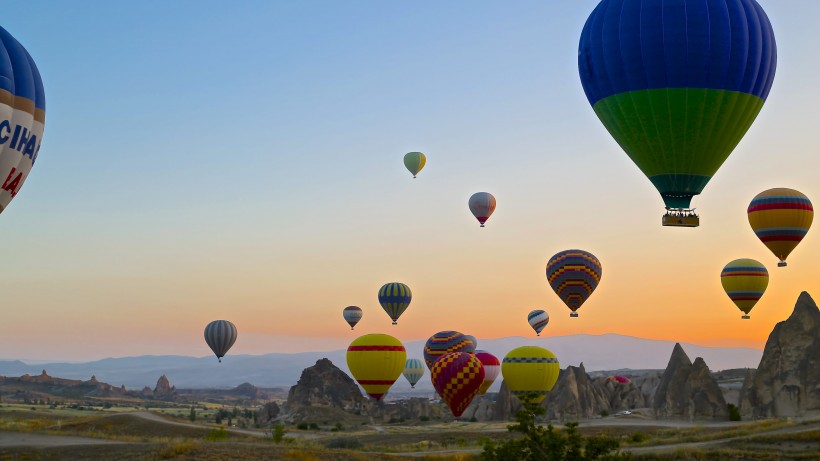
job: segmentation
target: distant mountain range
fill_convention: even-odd
[[[319,358],[327,358],[347,373],[345,350],[335,351],[255,355],[228,355],[220,364],[215,357],[163,356],[147,356],[111,358],[81,363],[48,363],[28,364],[21,361],[0,361],[0,376],[20,376],[24,374],[40,374],[44,369],[52,376],[74,379],[88,380],[93,374],[99,380],[117,386],[121,384],[132,390],[155,386],[159,377],[165,374],[173,385],[179,388],[230,388],[246,382],[265,388],[288,387],[297,383],[303,369],[313,365]],[[574,335],[538,338],[509,337],[497,339],[479,339],[479,349],[486,350],[501,358],[514,348],[526,345],[535,345],[547,348],[556,354],[562,367],[583,363],[587,371],[630,369],[665,369],[675,341],[652,340],[612,334],[600,335]],[[735,368],[756,368],[762,356],[762,349],[709,347],[681,343],[689,357],[702,357],[712,371]],[[409,357],[422,358],[424,341],[412,341],[405,344]],[[419,391],[433,390],[428,377],[417,384]],[[409,385],[400,377],[394,391],[409,390]],[[497,389],[501,381],[500,377],[491,391]]]

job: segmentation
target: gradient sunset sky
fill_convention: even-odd
[[[702,217],[700,229],[661,228],[662,202],[654,188],[606,132],[586,100],[578,77],[577,52],[581,27],[598,0],[403,2],[361,1],[219,1],[66,2],[6,0],[0,24],[28,49],[43,75],[47,101],[45,136],[38,160],[21,192],[0,218],[1,359],[80,360],[133,355],[210,355],[201,330],[213,319],[234,321],[240,333],[232,355],[344,348],[358,334],[381,332],[406,340],[424,339],[440,330],[454,329],[483,338],[534,335],[525,318],[530,309],[544,308],[552,315],[545,336],[612,333],[709,345],[762,347],[774,325],[789,315],[801,290],[820,297],[820,230],[812,230],[782,268],[749,228],[745,209],[756,194],[771,187],[794,187],[820,205],[820,52],[820,2],[813,0],[759,0],[774,26],[779,62],[771,93],[758,119],[694,205]],[[570,247],[592,251],[603,263],[602,283],[573,320],[547,284],[544,267],[550,255]],[[743,257],[758,259],[770,269],[770,286],[747,322],[721,289],[719,274],[726,262]],[[376,300],[378,287],[396,280],[413,289],[413,303],[394,327]],[[477,190],[494,193],[499,206],[483,230],[467,209],[467,199]],[[425,151],[429,163],[415,181],[401,163],[404,152]],[[361,305],[365,316],[354,332],[340,316],[346,305]]]

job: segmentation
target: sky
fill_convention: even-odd
[[[145,1],[141,2],[4,0],[1,24],[29,50],[43,76],[47,101],[45,134],[38,159],[25,185],[0,218],[1,359],[80,360],[136,355],[209,355],[201,331],[213,319],[231,319],[241,335],[230,353],[247,354],[337,349],[364,333],[387,333],[407,342],[452,329],[484,338],[534,335],[525,318],[530,309],[549,311],[548,336],[610,333],[707,345],[762,348],[774,325],[788,317],[801,290],[819,296],[820,231],[812,230],[782,268],[749,228],[745,210],[754,195],[772,187],[794,187],[820,204],[817,114],[820,101],[819,2],[759,0],[773,24],[778,46],[778,68],[770,96],[751,129],[694,204],[702,218],[699,229],[665,228],[659,224],[664,207],[658,193],[602,127],[583,94],[577,67],[579,32],[597,0],[404,2],[363,1]],[[545,265],[551,255],[573,247],[593,252],[603,264],[602,282],[574,320],[546,282]],[[725,263],[743,256],[763,261],[771,273],[769,288],[746,322],[722,290],[719,274]],[[377,302],[377,288],[397,280],[413,289],[413,302],[394,327]],[[468,197],[479,190],[494,193],[499,205],[483,229],[466,208]],[[426,152],[428,164],[415,180],[405,169],[401,158],[408,151]],[[346,305],[361,305],[365,316],[353,332],[340,315]]]

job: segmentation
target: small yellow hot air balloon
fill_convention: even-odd
[[[721,273],[721,283],[726,293],[744,314],[741,319],[750,319],[749,313],[763,295],[768,285],[769,275],[765,266],[756,260],[743,258],[732,261],[725,266]]]
[[[749,223],[757,236],[780,261],[778,267],[787,266],[786,259],[789,255],[806,235],[813,221],[813,206],[808,197],[796,190],[785,188],[773,188],[760,193],[752,201],[747,210]]]
[[[529,402],[536,405],[541,402],[556,383],[560,370],[560,365],[555,355],[547,349],[535,346],[524,346],[512,350],[504,357],[501,367],[501,371],[504,381],[512,393],[522,401],[529,392],[539,395]]]
[[[404,163],[407,169],[413,174],[413,178],[416,178],[416,175],[422,170],[426,163],[426,157],[424,153],[418,152],[409,152],[404,157]]]
[[[382,398],[404,370],[406,359],[406,350],[399,340],[389,335],[383,334],[368,334],[358,338],[349,345],[346,357],[348,366],[353,376],[364,389],[366,393],[377,401]]]

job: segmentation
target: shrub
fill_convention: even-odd
[[[729,403],[727,405],[729,416],[729,420],[732,421],[741,421],[741,416],[738,407],[733,404]]]
[[[218,429],[213,429],[205,436],[205,440],[210,442],[214,442],[228,440],[229,434],[224,428],[223,426]]]
[[[600,412],[600,416],[603,417],[607,417],[609,416],[609,412],[607,410],[603,410]]]
[[[302,430],[308,430],[308,424],[303,422],[297,425],[297,429]]]
[[[425,415],[423,415],[419,417],[420,421],[425,422],[430,420],[430,417]]]
[[[326,448],[355,449],[360,449],[362,445],[361,441],[353,437],[340,437],[329,440],[325,445]]]
[[[638,432],[631,434],[629,437],[629,441],[633,443],[640,443],[645,441],[649,439],[648,435],[647,435],[643,433]]]

